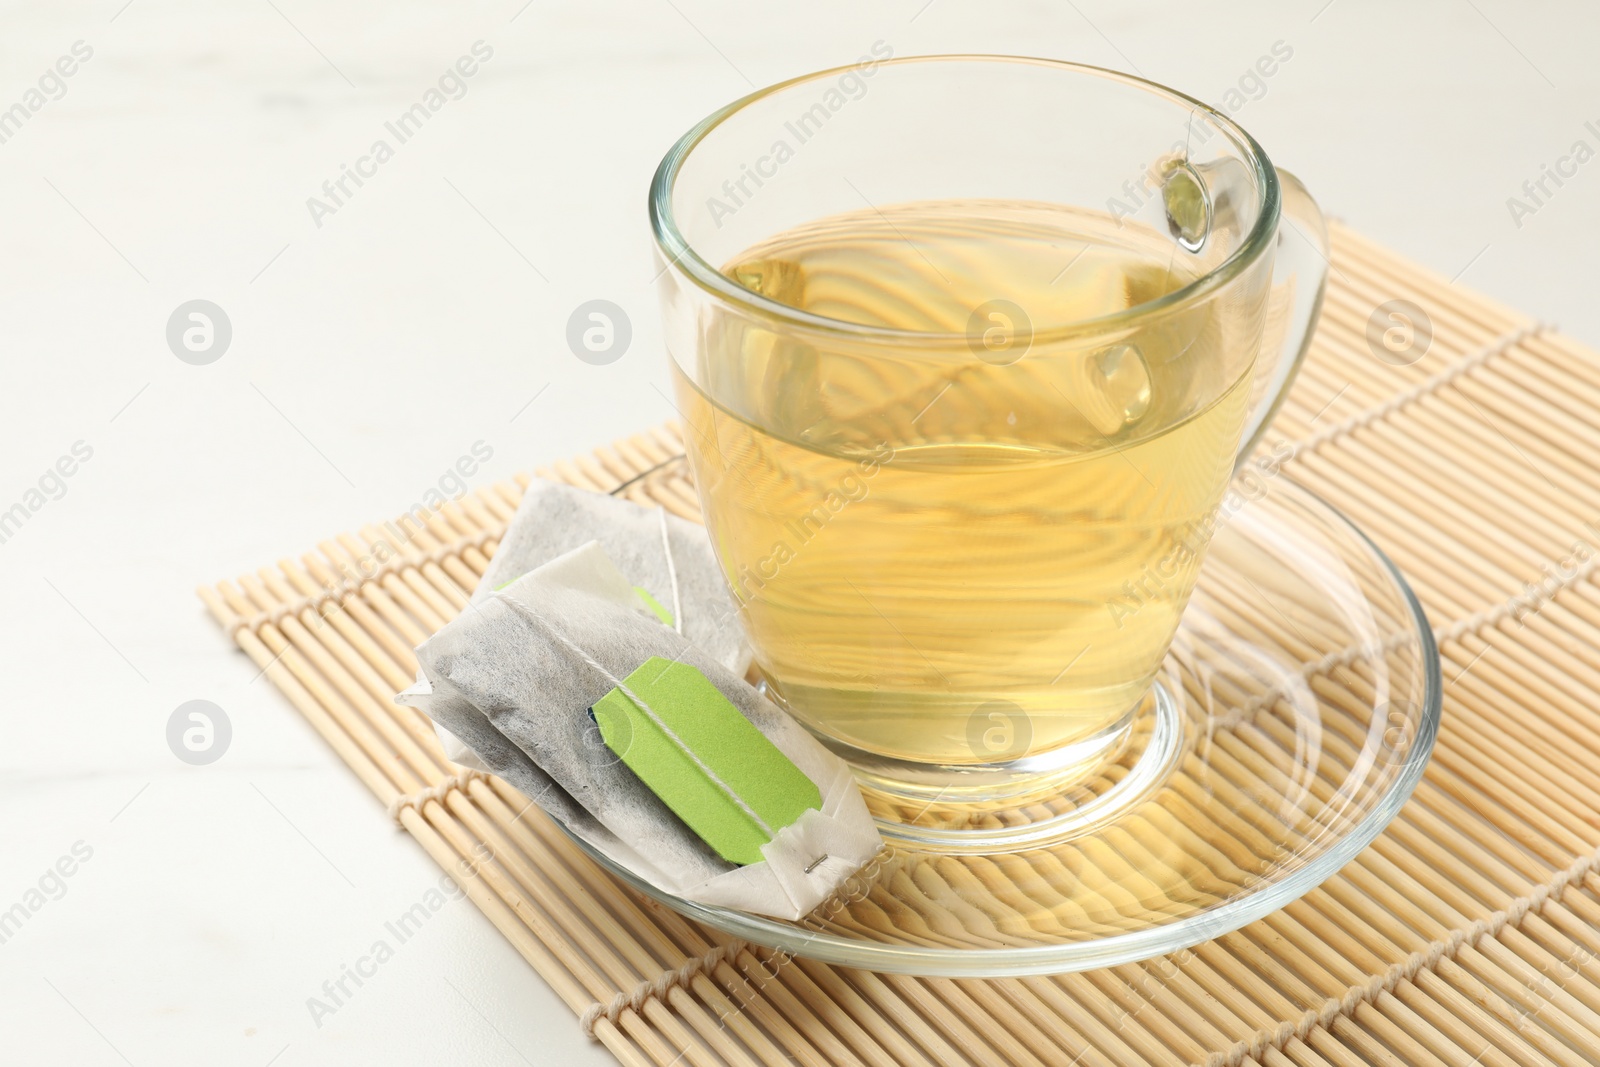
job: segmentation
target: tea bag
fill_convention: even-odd
[[[471,599],[476,604],[493,596],[496,589],[539,566],[594,540],[633,586],[643,590],[672,627],[719,662],[742,675],[750,660],[732,603],[704,530],[661,509],[647,509],[623,500],[534,477]],[[447,755],[455,763],[489,770],[473,753],[479,746],[449,723],[472,719],[470,707],[435,715],[436,728]]]
[[[424,679],[397,699],[438,717],[470,744],[489,770],[502,774],[594,848],[659,888],[686,899],[791,919],[805,916],[882,847],[849,768],[724,664],[665,624],[593,541],[545,564],[478,601],[417,649]],[[652,721],[665,721],[625,680],[653,657],[696,672],[813,785],[820,803],[776,831],[759,850],[762,861],[740,865],[728,861],[686,824],[603,739],[589,709],[622,691]],[[724,769],[742,757],[763,758],[749,749],[719,753]],[[728,803],[744,804],[736,793]]]

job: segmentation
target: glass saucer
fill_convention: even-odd
[[[753,943],[841,966],[926,976],[979,977],[1060,973],[1121,964],[1172,952],[1230,932],[1291,902],[1339,870],[1383,829],[1409,797],[1430,755],[1439,722],[1441,687],[1436,647],[1421,607],[1390,561],[1341,513],[1287,478],[1248,468],[1224,502],[1201,576],[1151,698],[1122,753],[1092,779],[1057,794],[987,814],[983,848],[962,848],[936,804],[917,811],[867,792],[889,847],[834,898],[802,921],[788,922],[687,902],[655,889],[590,850],[592,856],[625,882],[690,918]]]

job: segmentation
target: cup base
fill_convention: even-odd
[[[1040,847],[1093,831],[1143,800],[1166,781],[1185,752],[1185,715],[1159,679],[1134,707],[1096,734],[1050,752],[1009,761],[979,764],[931,764],[884,757],[817,733],[818,740],[851,765],[882,835],[888,842],[914,844],[920,851],[1001,852]]]

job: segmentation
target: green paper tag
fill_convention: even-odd
[[[603,741],[662,801],[723,858],[738,865],[762,862],[761,847],[771,838],[744,808],[754,812],[774,833],[796,821],[807,808],[821,809],[819,788],[762,733],[696,667],[653,656],[624,679],[626,684],[676,736],[682,748],[618,688],[610,691],[591,707]],[[689,755],[689,751],[723,784],[719,786]],[[729,789],[745,803],[743,807],[728,793]]]
[[[675,625],[674,617],[671,612],[662,605],[644,588],[640,586],[632,587],[636,593],[661,622],[670,627]]]

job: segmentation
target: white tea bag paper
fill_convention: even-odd
[[[725,666],[742,674],[750,659],[737,620],[737,615],[704,528],[657,508],[643,508],[629,501],[535,477],[528,487],[472,599],[478,602],[492,596],[498,587],[593,540],[630,585],[646,590],[673,618],[669,625]]]
[[[593,540],[632,586],[645,591],[671,620],[670,626],[719,662],[741,676],[750,662],[738,619],[704,529],[659,509],[648,509],[614,497],[535,477],[530,483],[471,599],[476,604],[491,598],[499,587]],[[436,726],[448,757],[456,763],[490,770],[474,751],[478,746],[446,725]]]
[[[506,778],[597,850],[663,891],[685,899],[792,920],[807,915],[880,850],[883,844],[847,765],[724,664],[664,623],[593,541],[535,569],[470,607],[417,649],[424,679],[396,699],[422,709],[471,746],[488,769]],[[738,865],[725,860],[666,805],[603,739],[589,709],[617,688],[629,692],[623,680],[653,657],[693,668],[816,787],[821,803],[774,833],[760,848],[761,861]]]

